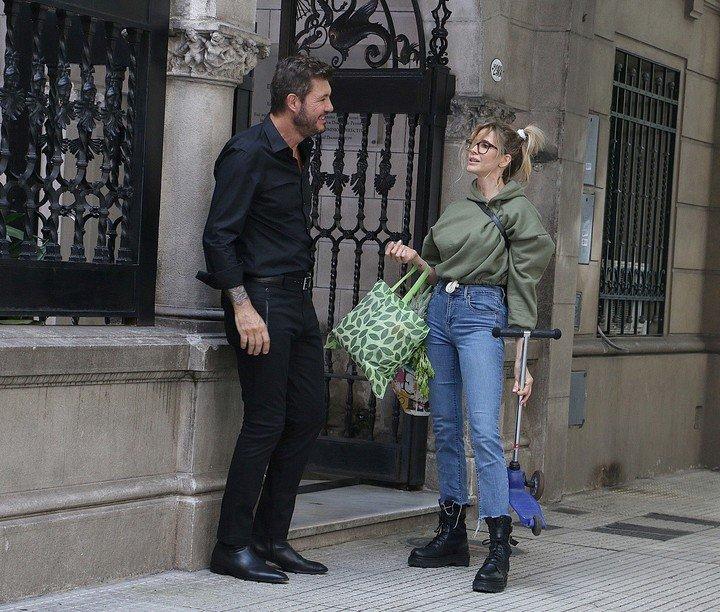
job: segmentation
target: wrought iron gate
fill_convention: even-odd
[[[358,9],[356,0],[282,0],[280,58],[295,52],[310,53],[332,64],[336,69],[332,83],[336,122],[325,134],[316,137],[311,163],[313,193],[311,217],[316,249],[315,299],[328,330],[360,299],[361,295],[377,278],[396,277],[403,271],[388,265],[383,255],[387,241],[401,239],[419,248],[427,230],[437,217],[440,199],[444,133],[455,81],[447,66],[447,32],[445,25],[450,15],[446,0],[441,0],[433,12],[434,26],[427,46],[418,0],[392,2],[370,0]],[[366,381],[340,352],[326,351],[326,393],[330,408],[329,421],[311,459],[311,470],[343,474],[408,486],[421,486],[424,480],[427,419],[403,414],[391,392],[386,398],[374,398]]]
[[[0,315],[122,316],[147,324],[153,321],[168,19],[168,0],[42,0],[4,0],[6,30],[3,81],[0,97],[2,116],[0,157]],[[96,80],[96,69],[105,75]]]

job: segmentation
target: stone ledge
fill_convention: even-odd
[[[188,333],[180,329],[165,326],[147,327],[113,326],[3,326],[0,331],[0,387],[46,386],[169,381],[186,380],[217,380],[217,371],[234,371],[236,367],[233,352],[222,332]],[[515,340],[506,340],[505,345],[505,363],[506,377],[511,375],[515,357]],[[541,356],[541,347],[532,341],[529,348],[529,363],[534,363]]]
[[[388,534],[400,529],[426,525],[436,521],[437,503],[437,493],[425,491],[411,492],[366,485],[356,485],[312,493],[305,493],[298,496],[293,520],[288,538],[298,550],[340,543],[360,538]],[[215,492],[204,495],[179,498],[178,532],[185,531],[190,536],[178,541],[176,568],[192,571],[203,568],[208,565],[214,541],[222,494]]]
[[[657,354],[680,354],[717,353],[720,347],[717,338],[699,335],[679,335],[675,334],[661,337],[629,337],[623,338],[611,337],[610,340],[624,350],[620,351],[607,345],[601,338],[593,337],[585,337],[575,338],[573,348],[573,357],[615,356],[619,357],[626,356]]]
[[[234,358],[223,334],[191,334],[167,327],[59,326],[3,326],[0,330],[0,380],[11,378],[16,380],[4,383],[15,386],[23,376],[30,385],[33,378],[40,384],[39,377],[66,376],[78,377],[79,384],[90,384],[112,382],[102,376],[116,376],[118,381],[127,382],[162,379],[179,380],[184,372],[187,377],[202,377],[202,373],[235,369]],[[68,379],[48,379],[42,385],[72,384]],[[137,373],[142,373],[142,377],[137,380]]]
[[[219,380],[220,376],[191,377],[187,371],[165,372],[130,372],[83,374],[38,375],[14,376],[0,376],[0,389],[40,387],[60,387],[119,384],[175,382],[200,378],[210,381]]]
[[[437,507],[435,503],[432,508],[425,512],[387,520],[381,522],[365,524],[338,530],[328,531],[307,536],[296,536],[291,533],[290,538],[295,549],[300,551],[339,544],[351,541],[391,535],[410,529],[418,531],[431,528],[437,524]]]
[[[227,470],[207,474],[197,475],[182,473],[142,477],[113,481],[4,494],[0,496],[0,520],[39,514],[47,514],[119,503],[182,495],[191,496],[224,490]]]

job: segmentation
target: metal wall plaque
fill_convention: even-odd
[[[585,157],[584,170],[584,184],[589,185],[595,185],[596,175],[596,168],[599,130],[599,117],[596,115],[589,115],[587,125],[587,136]]]
[[[576,427],[581,428],[585,422],[585,411],[587,395],[587,371],[579,371],[577,372],[571,372],[571,382],[569,406],[568,423],[569,427]]]
[[[501,60],[495,57],[491,64],[491,75],[494,81],[498,82],[502,80],[503,73],[504,69],[503,64]]]
[[[578,263],[588,265],[589,264],[591,255],[593,226],[595,198],[595,194],[582,194],[581,205],[581,215],[579,253]]]

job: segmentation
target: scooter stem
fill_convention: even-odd
[[[531,330],[524,330],[523,335],[523,342],[522,349],[520,377],[519,385],[521,390],[524,389],[526,381],[526,370],[528,351],[528,343],[531,334]],[[521,396],[518,396],[517,404],[516,427],[513,451],[513,463],[517,463],[519,456],[520,437],[522,412],[522,400]]]

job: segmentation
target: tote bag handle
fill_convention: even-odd
[[[430,269],[428,266],[420,275],[414,284],[402,299],[403,304],[408,304],[413,298],[422,288],[426,282],[430,273]],[[408,272],[400,279],[399,279],[395,285],[391,287],[391,291],[395,294],[404,282],[417,272],[417,266],[413,265]]]

